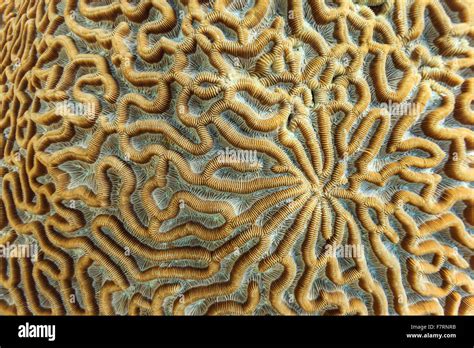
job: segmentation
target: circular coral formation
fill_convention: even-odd
[[[474,314],[473,250],[474,200],[474,74],[474,2],[466,0],[250,0],[144,0],[140,1],[52,0],[10,1],[0,3],[1,90],[0,149],[0,245],[35,245],[36,257],[0,257],[0,312],[4,314],[261,314],[447,314]]]

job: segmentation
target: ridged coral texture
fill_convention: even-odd
[[[0,2],[0,314],[15,315],[422,315],[474,315],[474,0],[4,0]]]

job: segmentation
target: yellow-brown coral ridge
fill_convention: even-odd
[[[474,9],[472,1],[422,0],[257,0],[250,2],[239,0],[143,0],[138,2],[89,0],[7,1],[0,3],[0,130],[0,245],[37,245],[37,259],[0,257],[0,313],[11,315],[64,315],[275,314],[290,315],[474,314],[474,153]],[[338,255],[327,250],[346,250],[348,246],[359,246],[363,254]]]

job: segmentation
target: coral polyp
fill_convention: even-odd
[[[35,255],[0,257],[0,313],[12,315],[128,314],[133,315],[325,315],[457,315],[474,314],[474,109],[474,15],[472,1],[462,0],[286,0],[143,0],[134,2],[93,0],[4,1],[0,5],[0,108],[0,245],[4,251],[29,246]]]

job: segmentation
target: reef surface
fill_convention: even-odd
[[[0,3],[0,313],[15,315],[36,314],[225,315],[331,314],[342,315],[474,314],[474,108],[474,2],[469,0],[334,0],[203,0],[98,1],[94,0],[9,0]]]

